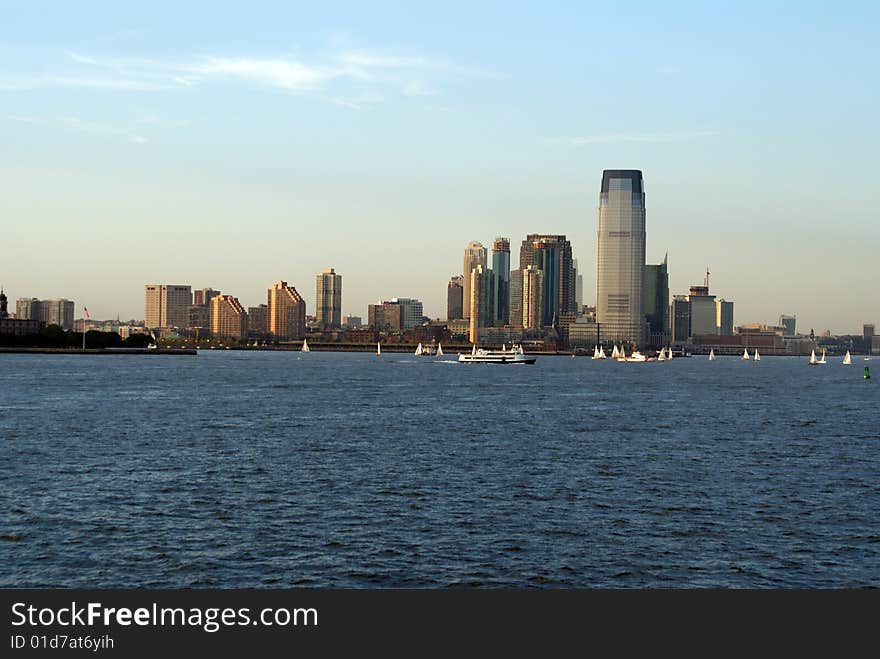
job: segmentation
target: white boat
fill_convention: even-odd
[[[661,347],[661,349],[657,357],[657,361],[666,361],[665,350],[665,348]]]
[[[443,356],[442,345],[443,344],[438,343],[437,352],[436,350],[435,356]]]
[[[303,342],[301,350],[303,352],[310,352],[310,348],[309,347],[306,339],[304,339]]]
[[[533,364],[537,358],[526,356],[521,346],[517,345],[513,345],[509,350],[504,347],[500,350],[477,349],[474,344],[471,354],[459,354],[458,362],[463,363],[505,364]]]
[[[622,345],[618,353],[617,360],[618,361],[623,362],[627,360],[627,356],[625,352],[625,347],[623,346]]]
[[[611,356],[612,359],[616,359],[619,357],[620,353],[615,343]]]
[[[816,363],[818,364],[825,364],[827,363],[826,358],[826,351],[823,347],[822,355],[821,359]]]
[[[650,360],[647,357],[641,353],[637,349],[633,351],[630,357],[626,357],[623,361],[630,362],[646,362]]]
[[[816,360],[815,350],[811,350],[811,355],[809,361],[809,365],[817,365],[818,363],[817,358]]]
[[[852,363],[851,355],[849,350],[848,350],[845,355],[842,361],[843,365],[851,365]]]
[[[604,347],[600,345],[599,352],[599,359],[603,359],[601,360],[607,359],[606,355],[604,352]]]
[[[673,359],[673,351],[671,347],[669,347],[668,349],[667,347],[666,360],[668,361]]]
[[[760,361],[760,359],[761,359],[758,351],[757,348],[756,348],[754,352],[754,361]]]
[[[424,352],[422,343],[420,342],[417,347],[414,354],[417,356],[421,356]]]
[[[377,342],[377,351],[376,355],[379,356],[381,356],[381,343],[379,342]]]
[[[592,357],[593,360],[602,360],[606,359],[603,349],[598,346],[594,347],[594,353]]]
[[[714,349],[710,349],[709,358],[710,361],[714,361],[715,359]]]
[[[747,347],[744,351],[743,355],[741,358],[741,360],[746,361],[750,360],[749,353],[748,355]]]

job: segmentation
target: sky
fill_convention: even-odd
[[[647,261],[659,263],[668,252],[671,294],[684,293],[710,269],[712,293],[735,302],[735,323],[776,322],[781,313],[798,315],[798,329],[860,334],[862,322],[880,322],[876,164],[880,144],[876,30],[880,13],[876,4],[737,2],[346,3],[230,2],[0,2],[0,283],[10,297],[71,298],[94,318],[142,318],[146,283],[192,284],[236,295],[246,307],[266,302],[266,289],[280,278],[297,287],[314,314],[315,275],[331,265],[343,276],[343,313],[365,316],[367,304],[394,297],[420,297],[429,316],[445,317],[446,283],[461,270],[467,242],[509,236],[516,266],[519,242],[529,233],[567,234],[584,277],[584,303],[594,304],[598,192],[603,168],[630,168],[644,171],[647,211]]]

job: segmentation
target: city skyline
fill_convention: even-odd
[[[0,217],[4,218],[2,285],[11,298],[70,299],[99,318],[141,318],[143,284],[158,281],[213,287],[250,305],[265,302],[265,286],[282,276],[304,294],[310,315],[315,309],[310,281],[330,263],[347,278],[342,313],[364,316],[367,305],[396,295],[419,298],[428,317],[445,318],[446,286],[468,241],[507,236],[515,243],[530,233],[566,234],[583,277],[584,304],[596,304],[596,180],[604,169],[631,168],[644,172],[648,194],[647,263],[659,263],[668,251],[670,295],[685,294],[710,264],[714,287],[736,301],[736,322],[775,322],[781,313],[797,314],[799,328],[856,334],[862,324],[880,321],[874,273],[880,234],[873,197],[873,156],[880,144],[876,128],[874,5],[860,5],[857,25],[831,8],[799,5],[796,21],[787,6],[694,7],[671,13],[645,2],[622,25],[610,6],[572,7],[550,12],[494,5],[453,7],[428,21],[422,13],[352,5],[342,23],[339,8],[309,12],[258,4],[245,21],[210,5],[175,8],[175,30],[166,30],[171,4],[143,8],[106,6],[100,22],[80,6],[28,4],[7,13],[0,35],[0,136],[6,156],[0,164]],[[400,243],[393,261],[386,256],[390,240]]]

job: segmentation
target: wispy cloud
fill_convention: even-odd
[[[98,122],[85,121],[76,117],[63,117],[60,122],[67,127],[80,132],[88,133],[115,138],[120,138],[135,144],[144,144],[149,141],[146,137],[118,127]]]
[[[629,142],[652,143],[681,141],[697,139],[719,135],[720,131],[712,130],[693,130],[684,131],[657,133],[635,134],[613,134],[578,137],[568,140],[561,140],[572,145],[579,145],[602,144],[617,142]]]

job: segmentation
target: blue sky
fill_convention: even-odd
[[[301,289],[314,312],[314,274],[331,265],[344,277],[343,312],[365,316],[367,303],[395,296],[420,297],[432,317],[444,315],[446,281],[459,272],[465,244],[506,234],[515,246],[529,232],[566,233],[585,274],[585,302],[594,303],[596,209],[602,168],[638,168],[644,170],[648,210],[648,261],[659,262],[668,251],[672,292],[683,292],[711,267],[713,293],[735,301],[735,322],[775,321],[781,312],[798,314],[800,329],[858,332],[863,321],[879,321],[875,164],[878,146],[877,8],[867,3],[836,7],[821,3],[448,3],[306,3],[7,3],[0,26],[0,281],[11,296],[68,297],[88,306],[93,317],[142,317],[145,282],[188,283],[222,289],[250,305],[264,302],[268,285],[281,277]]]

